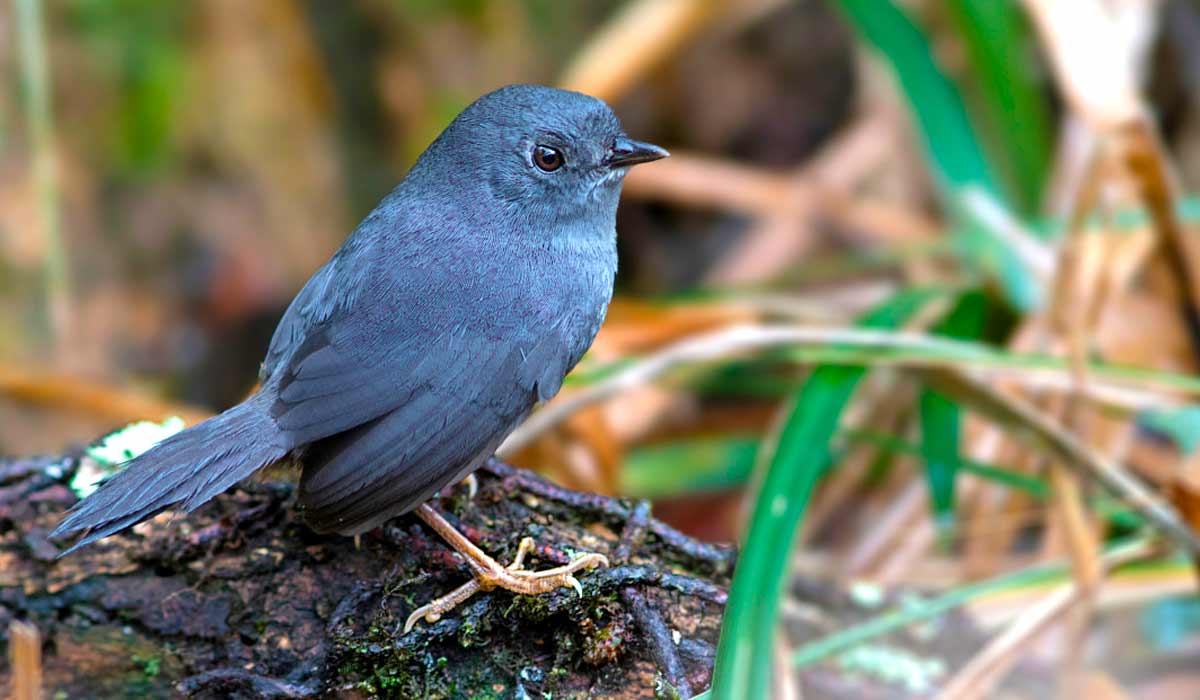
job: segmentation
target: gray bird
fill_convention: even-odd
[[[501,587],[529,594],[577,584],[571,573],[604,561],[594,554],[547,572],[509,570],[478,550],[424,502],[441,489],[472,473],[539,402],[550,399],[593,341],[611,298],[616,267],[615,218],[623,178],[630,166],[666,157],[665,149],[628,139],[609,106],[591,96],[539,86],[513,85],[487,94],[466,108],[424,152],[403,181],[366,218],[293,300],[275,331],[261,369],[259,390],[240,404],[170,438],[135,459],[70,512],[53,536],[83,535],[68,552],[177,506],[191,511],[268,464],[291,458],[303,465],[298,497],[314,530],[354,536],[413,509],[471,563],[476,579],[413,614],[431,621],[476,590]]]

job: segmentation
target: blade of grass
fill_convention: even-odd
[[[833,329],[803,326],[763,325],[759,326],[735,326],[686,339],[669,350],[672,357],[638,373],[639,381],[646,372],[654,378],[677,366],[722,360],[728,356],[778,350],[781,356],[799,364],[819,363],[865,365],[954,366],[966,369],[1011,370],[1015,379],[1048,373],[1067,380],[1068,367],[1064,359],[1037,353],[1018,353],[979,342],[958,340],[917,333],[875,331],[868,329]],[[1087,369],[1094,386],[1110,384],[1167,392],[1189,397],[1200,396],[1200,378],[1182,374],[1124,365],[1091,363]],[[565,382],[568,386],[596,385],[638,367],[647,357],[634,357],[597,365],[591,363],[568,376]],[[706,336],[723,340],[704,343],[699,341]]]
[[[928,482],[935,526],[946,542],[951,533],[955,509],[955,478],[960,457],[961,410],[952,399],[928,387],[923,387],[918,398],[922,451],[926,464],[926,478]],[[978,339],[983,335],[989,302],[984,294],[972,291],[964,293],[944,320],[934,328],[937,334],[957,339]]]
[[[636,448],[627,455],[622,472],[621,493],[632,498],[650,498],[733,488],[744,484],[751,474],[759,448],[759,439],[735,434],[684,439]],[[1043,479],[999,466],[966,459],[959,456],[953,464],[953,468],[1031,495],[1040,500],[1048,498],[1048,487]],[[838,445],[832,460],[834,467],[841,462],[846,443],[869,445],[888,455],[923,456],[921,446],[894,435],[864,429],[840,431],[834,440]]]
[[[1049,487],[1043,479],[1010,469],[963,458],[960,456],[954,464],[954,468],[1029,494],[1040,500],[1049,498]],[[869,430],[848,430],[843,435],[845,439],[852,442],[870,444],[882,450],[897,454],[905,454],[918,457],[923,455],[921,447],[896,436]]]
[[[958,91],[936,63],[928,39],[907,14],[891,0],[841,0],[840,7],[862,38],[877,49],[889,63],[914,113],[924,146],[943,194],[952,197],[954,189],[970,184],[981,185],[995,193],[992,169],[983,152]]]
[[[971,67],[970,76],[982,99],[982,124],[988,127],[986,145],[992,146],[988,151],[1006,176],[1006,190],[1021,212],[1028,215],[1038,211],[1051,157],[1051,123],[1047,96],[1038,88],[1030,54],[1032,35],[1024,14],[1016,3],[971,0],[953,0],[946,5],[963,40]]]
[[[925,474],[930,494],[930,506],[933,512],[934,523],[943,540],[947,541],[953,527],[954,519],[956,474],[958,470],[961,416],[958,406],[946,396],[930,388],[922,388],[918,398],[918,404],[921,432],[921,452],[925,462]]]
[[[823,366],[816,369],[796,397],[771,456],[761,491],[758,495],[726,608],[714,672],[713,697],[722,700],[769,697],[772,673],[771,660],[777,626],[780,593],[786,580],[788,555],[814,485],[830,461],[831,441],[839,425],[841,414],[866,370],[860,367]],[[934,297],[929,292],[913,291],[902,293],[866,317],[861,325],[879,327],[896,327]]]
[[[729,435],[677,441],[635,449],[628,454],[622,467],[620,492],[624,497],[650,499],[666,496],[731,488],[746,482],[752,472],[759,447],[759,440],[755,437]]]
[[[840,0],[840,8],[860,35],[880,52],[889,63],[914,115],[926,154],[945,207],[960,231],[957,247],[964,260],[1000,282],[1009,300],[1018,309],[1031,310],[1041,303],[1041,288],[1037,279],[1024,263],[961,202],[962,193],[972,188],[980,188],[999,199],[1001,194],[995,184],[992,167],[986,158],[959,92],[936,63],[928,39],[907,14],[891,0]]]

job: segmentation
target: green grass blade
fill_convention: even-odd
[[[655,498],[738,487],[749,480],[759,449],[759,439],[750,436],[730,434],[689,438],[636,448],[630,452],[624,462],[621,477],[621,493],[632,498]],[[951,466],[957,471],[966,472],[1009,488],[1027,493],[1040,500],[1048,499],[1049,487],[1044,479],[993,464],[975,461],[959,456]],[[869,445],[888,455],[900,455],[920,458],[924,455],[921,446],[892,434],[864,429],[839,431],[835,441],[839,445],[833,457],[832,469],[840,462],[846,444]]]
[[[1194,406],[1189,406],[1172,410],[1154,410],[1144,412],[1139,418],[1139,423],[1144,427],[1167,436],[1181,451],[1185,455],[1193,455],[1200,446],[1200,407]]]
[[[957,249],[964,260],[987,275],[1000,281],[1010,302],[1018,309],[1029,310],[1041,303],[1042,293],[1039,283],[1014,252],[984,226],[961,201],[962,192],[977,186],[1010,207],[997,188],[992,165],[988,161],[958,90],[936,63],[927,37],[905,12],[891,0],[840,0],[839,5],[858,33],[887,59],[914,115],[924,149],[945,207],[960,231]]]
[[[1024,13],[1018,4],[988,0],[952,0],[946,5],[964,43],[973,79],[969,83],[977,89],[980,101],[970,101],[981,108],[987,150],[1000,173],[1005,176],[1006,191],[1019,210],[1027,215],[1037,212],[1045,184],[1051,157],[1052,137],[1048,98],[1038,86],[1031,59],[1032,35]]]
[[[955,507],[955,478],[960,457],[961,410],[953,400],[926,386],[920,392],[918,403],[922,440],[922,452],[926,462],[926,476],[930,491],[930,500],[935,522],[940,533],[949,534],[953,522]],[[977,340],[983,335],[988,313],[989,301],[985,295],[975,290],[963,294],[951,311],[935,329],[937,334],[961,340]]]
[[[926,463],[925,471],[935,523],[939,532],[947,534],[953,525],[955,502],[955,487],[959,453],[961,411],[954,402],[942,394],[924,387],[920,393],[918,401],[921,430],[921,451]]]
[[[960,457],[952,466],[957,470],[970,473],[979,477],[1028,494],[1040,500],[1046,500],[1049,496],[1049,485],[1044,479],[992,464],[980,462]],[[899,437],[885,433],[867,430],[851,430],[843,432],[843,437],[849,442],[870,444],[881,450],[891,453],[920,457],[924,454],[921,447]]]
[[[870,339],[845,339],[837,345],[793,345],[778,351],[778,356],[799,364],[836,364],[874,366],[904,366],[927,367],[944,366],[1011,371],[1034,375],[1040,372],[1050,372],[1063,375],[1069,371],[1066,360],[1052,356],[1033,353],[1016,353],[976,341],[958,341],[954,339],[910,336],[901,342],[883,345]],[[1098,380],[1150,392],[1161,391],[1171,395],[1200,396],[1200,378],[1184,374],[1132,366],[1093,362],[1088,364],[1088,374]],[[569,375],[565,383],[575,386],[593,384],[627,367],[638,358],[625,358],[605,364],[586,367]],[[738,360],[727,360],[724,364]]]
[[[826,366],[816,368],[797,396],[773,452],[755,507],[733,582],[717,654],[712,695],[719,700],[767,697],[771,686],[771,662],[780,596],[786,577],[790,549],[816,481],[830,461],[831,445],[843,410],[866,371],[862,367]],[[895,327],[922,307],[932,296],[929,292],[914,291],[903,293],[867,316],[862,325],[877,327]]]
[[[860,35],[887,59],[918,123],[923,145],[944,194],[952,197],[955,189],[976,184],[996,195],[992,170],[985,156],[958,91],[936,63],[927,38],[906,13],[890,0],[842,0],[839,4]]]

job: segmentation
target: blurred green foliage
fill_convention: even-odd
[[[108,158],[119,174],[128,177],[151,177],[176,158],[177,133],[189,93],[186,88],[188,71],[187,25],[194,8],[187,3],[161,2],[154,0],[70,0],[63,5],[64,19],[69,29],[92,56],[94,69],[107,74],[101,76],[116,86],[115,113],[104,117],[113,121],[112,128],[99,130],[110,139]]]

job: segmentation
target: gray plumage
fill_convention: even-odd
[[[118,531],[177,504],[190,511],[266,465],[292,454],[303,464],[299,498],[314,529],[355,535],[410,509],[477,468],[540,401],[551,398],[594,339],[610,300],[616,267],[615,217],[622,178],[630,165],[667,155],[660,148],[628,140],[611,110],[599,99],[538,86],[510,86],[484,96],[463,111],[421,156],[408,175],[355,230],[332,259],[313,276],[290,305],[275,332],[262,367],[260,390],[240,405],[176,435],[136,459],[75,508],[54,533],[56,537],[84,533],[76,548]],[[561,167],[546,172],[535,155],[548,146],[562,157]]]

